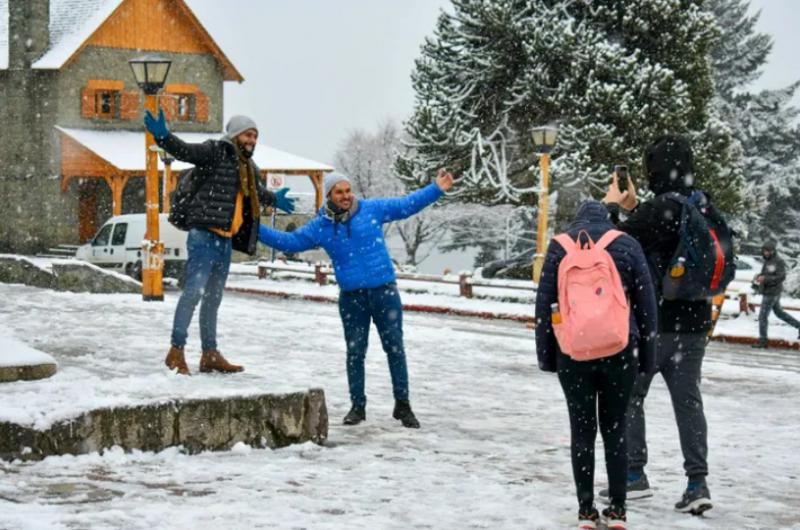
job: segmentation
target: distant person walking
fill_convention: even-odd
[[[540,370],[557,372],[566,400],[570,418],[572,470],[577,491],[579,529],[595,529],[601,517],[609,529],[624,529],[627,521],[626,508],[628,461],[626,438],[626,410],[637,373],[649,373],[655,368],[654,340],[657,329],[657,311],[655,290],[641,246],[635,239],[614,229],[605,206],[596,200],[582,204],[566,235],[558,236],[549,246],[536,296],[536,346]],[[594,451],[598,420],[605,450],[605,458],[610,487],[610,504],[600,516],[594,504]],[[581,278],[570,279],[570,274],[581,274]]]
[[[441,169],[433,184],[402,198],[360,200],[352,194],[349,177],[335,173],[327,174],[324,180],[325,205],[320,209],[317,216],[304,226],[291,233],[281,232],[261,225],[259,235],[260,242],[284,252],[292,253],[322,247],[331,259],[339,289],[339,311],[343,326],[347,352],[346,362],[350,396],[352,407],[342,422],[346,425],[356,425],[366,419],[365,370],[365,356],[367,351],[370,323],[375,323],[388,359],[395,401],[393,417],[401,421],[404,427],[415,428],[421,427],[410,406],[408,375],[403,339],[402,318],[402,306],[396,283],[396,277],[383,234],[382,224],[410,217],[437,201],[453,185],[453,176]]]
[[[764,243],[762,247],[763,266],[761,271],[754,281],[757,292],[761,293],[762,297],[759,315],[759,341],[752,347],[759,348],[768,348],[768,321],[770,313],[774,312],[777,317],[792,326],[799,330],[798,339],[800,341],[800,322],[784,310],[780,304],[780,300],[786,275],[786,264],[778,254],[776,242],[771,240]]]

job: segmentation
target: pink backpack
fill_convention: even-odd
[[[561,262],[558,271],[558,298],[561,322],[553,325],[556,337],[562,351],[578,362],[611,356],[623,350],[629,343],[630,309],[616,265],[606,249],[622,232],[610,229],[595,244],[585,231],[581,231],[576,242],[566,233],[553,238],[566,250],[566,255]],[[582,234],[588,242],[585,246],[580,243]]]

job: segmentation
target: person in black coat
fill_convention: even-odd
[[[675,510],[698,514],[712,507],[706,481],[707,471],[707,428],[700,389],[701,370],[706,346],[706,337],[712,323],[710,300],[690,301],[664,300],[658,285],[659,331],[656,343],[657,371],[662,374],[669,390],[677,422],[688,485],[681,499],[675,506]],[[678,247],[682,204],[666,194],[673,191],[688,197],[694,192],[693,153],[688,140],[679,136],[668,135],[657,138],[645,151],[644,164],[650,190],[657,196],[639,205],[633,179],[628,179],[628,190],[620,192],[615,174],[604,201],[618,229],[631,235],[641,244],[650,263],[666,263]],[[644,403],[654,374],[638,377],[629,406],[628,431],[629,470],[628,483],[628,499],[652,496],[645,470],[648,455],[645,437]],[[657,285],[664,272],[650,267]]]
[[[583,523],[595,522],[599,516],[594,505],[594,451],[598,416],[605,449],[605,457],[611,492],[610,505],[604,512],[605,517],[625,521],[627,461],[625,416],[630,394],[637,373],[647,373],[655,369],[654,341],[657,329],[656,295],[645,257],[639,243],[629,235],[621,235],[606,248],[619,272],[622,285],[630,304],[630,339],[627,347],[616,355],[587,361],[576,361],[561,351],[555,337],[552,324],[552,304],[558,302],[558,268],[567,253],[558,242],[552,241],[549,245],[537,291],[536,304],[536,346],[540,370],[557,372],[566,398],[570,417],[572,466],[579,505],[579,519]],[[567,232],[574,241],[583,230],[596,242],[614,226],[605,205],[596,201],[587,201],[579,209]]]
[[[768,320],[770,313],[774,311],[777,317],[800,331],[800,322],[785,311],[780,304],[780,300],[786,275],[786,267],[784,262],[777,252],[777,245],[775,241],[766,241],[762,247],[763,266],[761,272],[754,280],[757,289],[762,295],[759,317],[759,341],[753,347],[768,348]],[[797,338],[800,340],[800,333]]]
[[[241,372],[243,367],[228,362],[216,348],[217,314],[231,262],[232,249],[255,255],[261,209],[266,206],[274,206],[290,213],[294,210],[293,199],[286,197],[287,187],[274,194],[267,190],[261,181],[259,171],[251,159],[258,140],[258,128],[251,118],[236,115],[228,121],[225,134],[221,139],[192,144],[184,142],[168,131],[162,110],[157,118],[148,112],[145,116],[145,127],[153,136],[157,144],[179,160],[194,164],[196,174],[191,177],[199,183],[188,205],[187,222],[189,229],[187,240],[187,257],[184,289],[175,311],[170,348],[165,359],[166,367],[183,375],[190,374],[183,354],[189,327],[196,305],[200,302],[200,328],[202,352],[199,368],[201,372]]]

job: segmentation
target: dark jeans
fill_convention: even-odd
[[[783,309],[780,303],[781,294],[774,295],[763,295],[759,315],[759,336],[761,342],[766,342],[768,335],[768,319],[771,312],[774,312],[777,317],[795,328],[800,329],[800,323]]]
[[[339,310],[343,325],[347,349],[347,371],[350,395],[353,405],[366,407],[365,384],[365,357],[368,346],[370,322],[374,322],[379,333],[383,348],[387,356],[392,381],[394,398],[398,400],[407,400],[409,395],[407,367],[403,343],[401,300],[395,283],[390,283],[379,287],[341,292],[339,298]]]
[[[693,479],[700,479],[708,474],[707,459],[707,427],[700,390],[701,371],[707,336],[703,333],[680,334],[674,333],[662,333],[657,338],[657,371],[661,373],[669,390],[678,428],[686,475]],[[628,412],[628,441],[630,470],[634,472],[643,472],[648,459],[645,432],[644,402],[654,375],[639,375],[635,384]]]
[[[231,239],[219,236],[209,231],[201,229],[190,229],[187,238],[187,247],[188,255],[186,265],[184,289],[175,311],[171,341],[173,346],[184,347],[187,339],[187,332],[197,303],[202,300],[199,318],[202,350],[217,350],[216,334],[217,328],[217,316],[230,266],[232,247]]]
[[[594,451],[598,420],[604,445],[606,466],[609,482],[609,493],[612,504],[624,506],[626,499],[626,488],[628,461],[625,433],[626,429],[626,411],[638,368],[637,360],[629,347],[618,355],[590,361],[575,361],[563,354],[558,354],[557,365],[558,376],[567,401],[571,428],[571,455],[573,472],[580,512],[587,513],[592,508],[594,497],[594,476],[595,460]]]

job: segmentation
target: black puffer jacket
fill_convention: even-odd
[[[618,270],[623,287],[630,301],[631,313],[630,328],[633,339],[629,345],[638,347],[639,372],[650,373],[655,367],[655,356],[654,339],[657,328],[656,295],[645,257],[639,244],[631,237],[624,235],[614,240],[607,248]],[[558,301],[558,290],[557,279],[558,267],[567,253],[557,241],[550,242],[537,291],[536,304],[536,342],[539,367],[545,371],[556,371],[556,360],[559,349],[552,326],[550,305]],[[580,207],[575,219],[566,232],[575,240],[581,230],[585,230],[594,241],[598,241],[606,232],[614,228],[607,210],[601,202],[588,201]]]
[[[664,137],[656,140],[646,151],[645,160],[649,188],[658,196],[637,206],[625,220],[620,221],[620,208],[614,204],[609,204],[608,208],[618,229],[634,237],[640,244],[651,263],[667,263],[678,247],[680,220],[682,204],[665,195],[670,192],[677,192],[687,197],[693,193],[693,160],[691,150],[686,140],[680,137]],[[706,333],[711,327],[711,301],[665,301],[659,294],[659,331],[667,333]],[[651,273],[660,277],[655,279],[657,284],[664,271],[657,271],[651,266]]]
[[[195,144],[187,143],[170,133],[166,138],[156,140],[157,144],[178,159],[194,165],[199,175],[200,186],[189,205],[188,222],[190,227],[206,229],[214,228],[230,231],[232,223],[236,198],[240,186],[239,164],[235,146],[228,139],[210,140]],[[255,254],[258,235],[258,222],[253,222],[250,201],[245,200],[243,215],[244,221],[238,232],[233,236],[232,243],[234,249],[251,255]],[[256,186],[261,206],[273,206],[275,198],[274,194],[265,188],[258,177],[256,179]],[[257,177],[259,168],[255,168]]]
[[[765,296],[775,296],[781,294],[786,276],[786,268],[785,263],[779,256],[773,245],[772,254],[769,259],[765,259],[760,275],[764,277],[764,281],[762,285],[762,294]]]

